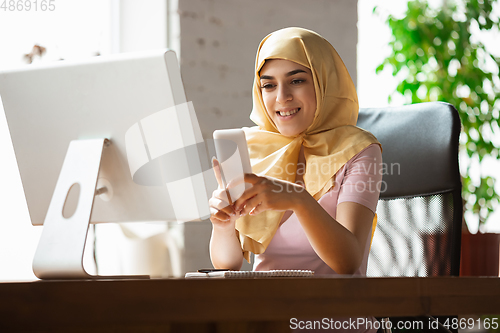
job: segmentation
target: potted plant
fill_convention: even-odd
[[[494,187],[496,181],[495,177],[475,174],[472,178],[470,172],[472,164],[481,165],[485,157],[489,156],[499,159],[499,147],[492,142],[492,136],[499,133],[500,89],[500,81],[498,77],[500,66],[500,58],[495,56],[474,36],[473,31],[486,31],[500,28],[499,19],[492,14],[493,5],[497,0],[443,1],[438,8],[431,7],[426,0],[413,0],[408,2],[405,16],[401,19],[388,15],[387,22],[392,32],[391,53],[377,69],[377,73],[388,67],[392,69],[393,76],[401,78],[395,93],[403,95],[408,103],[416,103],[432,101],[444,101],[457,107],[462,122],[461,145],[460,150],[467,153],[468,159],[460,159],[465,166],[462,176],[464,205],[465,211],[472,212],[466,214],[467,224],[472,225],[476,223],[483,224],[498,204],[499,198]],[[461,275],[499,275],[499,234],[470,234],[465,226],[462,237],[462,252]]]

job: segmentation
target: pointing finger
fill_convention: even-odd
[[[224,188],[222,180],[221,170],[220,169],[220,164],[216,158],[214,156],[212,159],[212,164],[216,179],[220,189],[222,189]]]
[[[230,205],[232,205],[232,201],[230,196],[226,189],[224,187],[224,185],[222,179],[220,164],[216,158],[214,156],[212,159],[212,163],[215,175],[220,189],[225,189],[226,190],[227,197]]]

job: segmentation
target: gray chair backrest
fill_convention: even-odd
[[[384,172],[380,198],[377,208],[378,222],[370,252],[367,275],[372,276],[422,276],[459,275],[462,214],[461,185],[458,161],[458,148],[461,125],[458,113],[454,107],[446,103],[432,102],[399,107],[360,109],[357,126],[372,132],[382,144],[383,154]]]

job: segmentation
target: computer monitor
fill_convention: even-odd
[[[0,104],[6,115],[32,224],[45,225],[33,263],[34,273],[41,278],[90,278],[82,264],[83,251],[89,223],[147,221],[189,221],[204,220],[210,216],[208,201],[214,182],[200,129],[192,104],[187,103],[176,54],[169,50],[134,53],[95,57],[82,61],[61,61],[0,72]],[[62,215],[69,210],[71,216]]]

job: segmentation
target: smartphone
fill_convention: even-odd
[[[217,130],[213,132],[214,144],[217,158],[221,166],[221,171],[224,188],[232,181],[240,182],[238,185],[229,189],[230,201],[235,202],[243,194],[245,190],[251,187],[251,185],[243,182],[243,177],[245,173],[252,173],[247,143],[244,131],[241,129],[227,129],[223,130]]]

